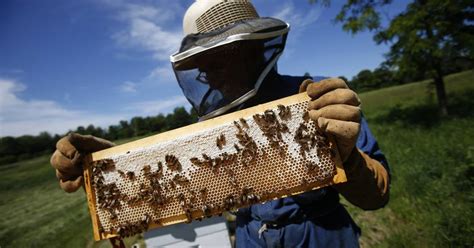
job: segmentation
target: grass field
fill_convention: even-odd
[[[474,168],[474,70],[448,76],[446,80],[451,114],[450,118],[439,118],[437,114],[435,93],[428,81],[378,90],[361,94],[363,109],[373,132],[379,141],[380,146],[388,158],[392,173],[391,200],[387,207],[378,211],[365,212],[349,206],[350,210],[356,221],[362,228],[363,234],[361,242],[366,247],[472,247],[474,243],[474,194],[473,190]]]
[[[473,188],[474,166],[474,70],[447,76],[446,83],[450,104],[451,117],[447,118],[438,118],[436,112],[436,102],[434,91],[428,81],[387,88],[362,94],[363,109],[371,127],[390,163],[392,176],[391,200],[388,206],[382,210],[365,212],[357,209],[346,203],[358,224],[362,227],[363,234],[361,242],[366,247],[472,247],[474,243],[474,199]],[[108,246],[106,242],[96,243],[92,241],[91,225],[84,194],[81,190],[73,194],[66,194],[60,190],[47,156],[0,167],[0,247],[91,247]],[[133,239],[126,242],[132,244]]]

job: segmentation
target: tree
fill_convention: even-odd
[[[149,131],[146,125],[145,119],[141,117],[133,117],[130,122],[131,129],[133,130],[133,136],[140,136],[145,134],[149,132]]]
[[[86,134],[86,130],[83,126],[79,126],[79,128],[78,126],[75,132],[81,134]]]
[[[149,125],[150,127],[150,131],[155,132],[157,132],[165,130],[167,128],[166,125],[167,125],[165,117],[163,114],[160,114],[156,116],[151,118]]]
[[[344,76],[339,76],[338,78],[342,79],[342,80],[347,83],[350,81]]]
[[[399,82],[396,82],[394,72],[393,72],[388,68],[382,65],[377,68],[373,71],[373,76],[375,80],[375,85],[379,88],[386,87],[395,84]]]
[[[128,138],[133,136],[133,131],[130,126],[128,122],[125,120],[121,120],[119,123],[118,136],[119,140],[121,138]]]
[[[110,125],[108,128],[106,139],[110,140],[114,140],[118,139],[120,134],[119,133],[120,127],[117,125]]]
[[[472,68],[474,60],[474,28],[472,24],[474,20],[474,2],[466,0],[416,0],[408,5],[404,11],[391,20],[389,26],[385,28],[381,27],[380,7],[391,3],[391,0],[347,0],[335,19],[343,24],[343,29],[354,34],[366,30],[375,31],[374,40],[378,43],[391,43],[390,51],[387,55],[387,63],[398,68],[399,76],[406,78],[407,76],[424,77],[433,78],[436,89],[440,113],[444,115],[448,115],[447,100],[443,78],[446,74],[453,71],[453,67]],[[327,1],[310,0],[310,2],[321,2],[327,5]]]
[[[373,74],[370,70],[366,69],[361,71],[358,74],[352,78],[351,82],[351,86],[354,90],[358,92],[362,92],[373,88],[374,83],[375,79]]]
[[[170,129],[173,129],[188,125],[192,123],[192,119],[190,115],[186,110],[184,107],[178,107],[176,108],[175,108],[172,114],[168,114],[166,118]]]
[[[387,54],[388,62],[392,64],[397,65],[401,73],[415,69],[425,72],[427,76],[433,79],[435,85],[440,113],[444,116],[448,115],[448,102],[443,77],[449,72],[445,69],[449,67],[453,57],[462,57],[473,60],[473,49],[474,35],[470,32],[474,31],[473,26],[466,23],[473,20],[473,10],[474,4],[461,0],[417,0],[408,5],[407,9],[392,20],[388,28],[380,31],[376,34],[374,38],[377,43],[388,42],[392,43],[389,54]]]

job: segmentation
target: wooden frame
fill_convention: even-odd
[[[127,154],[129,151],[149,146],[161,142],[173,140],[197,131],[213,128],[223,124],[230,123],[236,120],[254,115],[256,113],[261,113],[269,109],[273,109],[280,105],[288,105],[311,100],[305,92],[295,95],[242,110],[208,120],[162,133],[138,140],[93,153],[86,161],[84,168],[84,179],[87,198],[93,225],[94,239],[97,240],[111,238],[117,234],[103,233],[99,230],[99,218],[95,207],[96,203],[95,201],[96,197],[91,182],[91,177],[92,171],[90,166],[91,162],[107,158],[113,155],[120,155]],[[308,185],[293,188],[288,190],[288,194],[283,194],[273,198],[275,199],[297,194],[314,189],[334,184],[346,182],[346,176],[338,153],[335,157],[336,171],[335,176],[329,180]],[[151,228],[179,223],[188,220],[184,214],[183,216],[174,216],[162,221],[160,225],[153,223],[148,227]],[[334,140],[329,136],[330,142]],[[193,215],[200,215],[194,212]]]

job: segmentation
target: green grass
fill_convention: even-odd
[[[371,115],[381,112],[383,112],[391,108],[402,105],[407,106],[414,106],[424,104],[436,105],[436,98],[434,86],[431,80],[427,80],[398,86],[389,87],[360,94],[363,109],[366,114]],[[446,90],[448,95],[456,95],[470,90],[474,90],[474,72],[473,70],[449,75],[445,77]]]
[[[371,127],[390,163],[392,179],[390,204],[382,210],[365,212],[349,205],[351,212],[363,231],[362,246],[372,247],[472,247],[474,243],[474,194],[473,190],[474,164],[474,71],[469,71],[448,76],[445,81],[450,103],[451,116],[447,118],[440,118],[437,113],[434,91],[429,90],[428,81],[368,92],[360,95],[363,105],[363,109]]]
[[[391,201],[386,208],[376,211],[362,211],[347,204],[356,221],[362,228],[363,234],[361,242],[364,247],[446,247],[473,246],[474,242],[473,188],[474,164],[474,70],[447,76],[446,85],[449,96],[451,116],[447,118],[439,118],[436,112],[436,99],[428,81],[387,88],[361,94],[363,109],[371,128],[388,158],[392,171]],[[98,247],[109,246],[107,242],[93,242],[91,224],[84,192],[80,190],[73,194],[66,194],[59,187],[53,171],[49,164],[49,156],[44,156],[0,167],[0,247]],[[137,238],[133,238],[125,242],[132,244]],[[123,140],[115,143],[129,142],[132,140]]]
[[[0,186],[1,197],[0,204],[1,221],[0,226],[0,246],[23,247],[34,246],[38,247],[49,246],[77,247],[85,246],[90,238],[90,218],[88,214],[84,193],[66,194],[60,190],[53,171],[49,165],[49,159],[46,155],[29,161],[18,163],[8,168],[1,167]]]
[[[72,194],[64,193],[59,187],[54,171],[49,163],[49,156],[44,156],[0,167],[0,247],[110,247],[109,242],[93,242],[92,227],[84,190],[80,189]],[[125,143],[142,137],[116,141],[117,144]],[[133,244],[138,238],[134,237],[126,240],[126,244]]]

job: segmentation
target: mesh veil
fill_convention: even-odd
[[[275,64],[284,49],[289,25],[275,18],[259,18],[250,20],[240,21],[219,30],[206,33],[189,35],[184,38],[179,51],[171,57],[172,65],[180,86],[184,94],[202,119],[207,119],[224,113],[228,110],[239,105],[255,95],[266,75]]]

